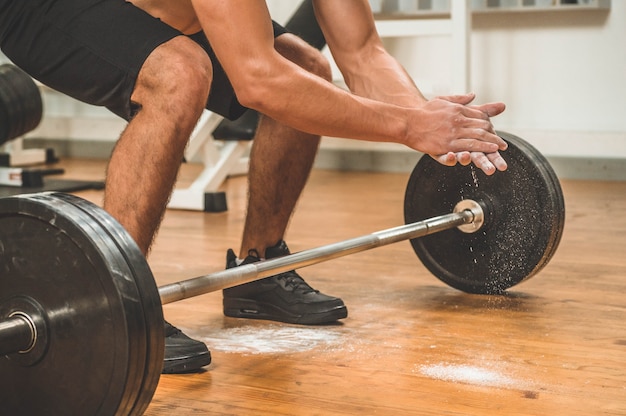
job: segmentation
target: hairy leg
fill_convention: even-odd
[[[184,37],[176,37],[158,48],[149,56],[141,70],[131,99],[141,108],[130,122],[118,141],[111,157],[107,171],[104,208],[121,223],[136,241],[143,253],[147,254],[164,214],[180,166],[187,141],[206,103],[212,74],[211,64],[205,52],[192,41]]]
[[[248,177],[249,187],[248,207],[243,237],[239,257],[244,259],[253,248],[263,257],[266,248],[274,245],[282,239],[295,206],[309,176],[319,145],[320,137],[302,132],[283,125],[268,117],[262,115],[253,143]],[[276,38],[276,48],[283,56],[311,72],[330,81],[331,77],[330,66],[320,52],[292,34],[285,34]]]

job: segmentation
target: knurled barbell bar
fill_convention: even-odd
[[[152,273],[138,248],[123,228],[102,209],[78,197],[55,193],[37,194],[0,199],[0,375],[0,402],[8,414],[79,414],[83,415],[142,414],[150,403],[161,373],[164,345],[162,305],[279,273],[381,246],[409,239],[417,255],[433,274],[451,286],[472,293],[499,293],[534,275],[548,263],[560,241],[564,220],[564,202],[558,180],[548,163],[538,151],[518,137],[504,133],[498,133],[510,144],[504,155],[510,168],[505,172],[487,176],[470,166],[443,167],[429,157],[421,158],[410,177],[405,196],[405,225],[364,236],[171,284],[157,288]]]

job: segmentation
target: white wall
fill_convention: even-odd
[[[266,2],[274,20],[282,24],[287,21],[287,20],[299,5],[300,1],[286,0],[267,0]]]
[[[509,107],[504,114],[494,119],[497,128],[517,133],[534,143],[546,154],[560,156],[626,158],[626,123],[624,99],[626,95],[626,1],[614,0],[610,11],[564,11],[540,12],[474,13],[471,41],[471,84],[480,101],[504,101]],[[405,65],[427,94],[449,94],[450,67],[454,62],[449,55],[449,39],[441,36],[416,39],[395,39],[387,42],[390,49]]]
[[[492,99],[504,94],[512,109],[501,121],[513,127],[561,130],[611,132],[626,132],[626,123],[624,99],[626,91],[626,1],[615,1],[610,14],[594,12],[560,12],[518,15],[511,13],[502,17],[479,15],[475,20],[475,34],[473,38],[473,79],[477,88],[484,92],[487,98]]]

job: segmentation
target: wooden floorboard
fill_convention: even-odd
[[[511,289],[506,296],[481,296],[464,294],[441,283],[420,264],[407,241],[302,269],[301,273],[315,288],[343,298],[349,309],[349,317],[336,325],[306,327],[269,322],[224,318],[221,309],[221,293],[213,293],[164,306],[166,318],[192,336],[208,343],[214,362],[199,374],[162,376],[147,415],[469,415],[626,415],[626,182],[562,181],[566,204],[566,225],[561,244],[549,265],[533,278]],[[401,225],[404,189],[408,175],[323,171],[314,171],[286,236],[293,252]],[[243,226],[246,185],[244,176],[227,180],[228,212],[215,214],[169,210],[149,261],[159,285],[223,269],[226,249],[238,247]],[[68,176],[80,174],[79,179],[97,179],[103,172],[101,163],[67,164]],[[195,166],[184,166],[181,183],[191,179]],[[102,193],[90,190],[80,195],[98,202]]]

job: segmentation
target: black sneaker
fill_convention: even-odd
[[[211,355],[206,345],[202,342],[191,339],[180,330],[165,321],[165,353],[164,364],[162,374],[173,374],[194,372],[199,370],[203,367],[210,364],[211,360]]]
[[[347,317],[347,309],[342,300],[335,297],[328,296],[310,287],[294,270],[223,290],[223,298],[224,314],[230,317],[243,318],[262,319],[299,324],[320,324],[333,322]],[[269,259],[289,255],[289,250],[283,240],[276,245],[266,249],[266,258]],[[235,253],[230,248],[227,253],[227,260],[226,269],[237,267]],[[242,264],[247,264],[260,261],[257,251],[251,251]]]

